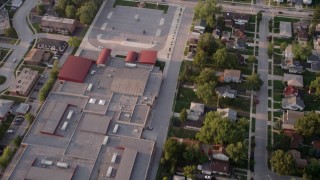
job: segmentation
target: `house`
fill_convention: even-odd
[[[5,121],[7,118],[9,114],[10,116],[12,106],[14,103],[14,101],[10,100],[0,99],[0,121]]]
[[[206,20],[204,19],[197,19],[195,22],[194,26],[194,30],[195,32],[204,33],[204,31],[206,27]]]
[[[19,75],[16,78],[11,86],[10,85],[9,92],[13,95],[28,96],[31,90],[36,83],[38,79],[38,71],[30,69],[31,68],[23,68]]]
[[[298,33],[297,35],[298,39],[299,42],[305,44],[307,43],[308,39],[308,33],[306,29],[301,29]]]
[[[225,98],[235,98],[237,95],[237,90],[232,90],[230,86],[226,85],[227,86],[222,86],[216,87],[216,89],[215,90],[218,95]]]
[[[15,111],[16,114],[22,115],[26,115],[31,108],[31,105],[24,103],[20,103],[20,105],[18,107]]]
[[[297,120],[302,117],[304,116],[304,112],[303,112],[288,110],[288,111],[283,113],[283,117],[282,128],[286,130],[295,130],[294,126]]]
[[[215,159],[210,160],[212,161],[202,164],[202,165],[200,169],[203,174],[207,174],[211,175],[212,173],[215,174],[224,175],[229,176],[231,173],[232,168],[231,167],[229,161],[223,161]]]
[[[293,25],[293,33],[296,34],[300,31],[303,30],[307,30],[309,25],[307,21],[297,21],[299,22],[294,22]]]
[[[209,156],[212,156],[213,159],[224,161],[229,161],[229,158],[225,148],[222,144],[217,144],[213,145],[213,146],[209,148],[208,153]]]
[[[242,51],[246,50],[246,44],[244,40],[242,39],[237,39],[235,45],[234,49],[241,50]]]
[[[223,118],[226,118],[230,120],[235,121],[237,120],[237,111],[230,108],[223,108],[225,109],[218,108],[217,111],[218,112],[221,114]]]
[[[74,19],[61,18],[52,16],[43,16],[40,23],[40,27],[42,31],[47,32],[51,32],[66,35],[72,34],[77,27],[78,25],[78,21]]]
[[[291,44],[287,46],[285,50],[285,58],[288,59],[293,59],[294,56],[292,50],[292,45]]]
[[[284,90],[283,89],[283,93],[284,97],[298,97],[299,95],[299,93],[298,88],[297,88],[293,86],[286,86]]]
[[[305,168],[307,165],[307,161],[306,159],[302,159],[301,157],[301,153],[299,151],[295,150],[289,150],[288,153],[290,153],[293,157],[295,159],[296,167],[299,168]]]
[[[302,111],[305,107],[304,101],[299,97],[286,97],[288,98],[283,98],[282,101],[282,107],[283,109],[292,110],[296,110],[294,111],[298,110]]]
[[[281,67],[283,70],[287,70],[290,73],[299,74],[303,73],[303,66],[301,66],[299,61],[295,61],[291,58],[286,58],[288,59],[282,59],[281,63]]]
[[[303,0],[303,4],[308,5],[312,4],[312,0]]]
[[[286,83],[287,83],[288,86],[293,86],[299,88],[303,88],[304,84],[303,83],[303,77],[302,75],[288,74],[285,73],[283,78],[283,82]]]
[[[224,82],[241,82],[241,71],[239,70],[229,69],[225,69],[224,72]]]
[[[43,5],[48,6],[52,5],[52,4],[54,0],[41,0],[41,1]]]
[[[316,72],[320,71],[320,58],[316,53],[314,50],[313,52],[307,59],[307,64],[308,62],[311,66],[311,70]]]
[[[294,131],[290,130],[284,130],[284,135],[285,135],[291,138],[290,147],[292,149],[298,149],[302,144],[304,140],[302,136]]]
[[[61,53],[65,51],[68,45],[69,44],[65,41],[63,41],[52,39],[44,38],[40,38],[37,40],[36,47],[36,48],[41,49],[43,49],[47,51],[56,52]]]
[[[196,121],[200,119],[199,118],[203,115],[204,111],[205,104],[204,106],[204,104],[191,102],[190,107],[191,108],[187,110],[187,115],[188,113],[187,119],[190,120]]]
[[[192,45],[197,46],[198,42],[200,38],[201,33],[200,35],[200,33],[192,32],[189,34],[189,44]]]
[[[43,58],[43,56],[45,52],[45,50],[44,49],[40,49],[32,48],[25,57],[24,60],[25,64],[32,65],[40,65],[41,62]]]
[[[278,36],[280,37],[278,38],[291,38],[292,36],[292,24],[293,23],[289,22],[280,21],[280,31]]]
[[[3,35],[5,33],[6,29],[10,28],[11,27],[10,25],[9,14],[7,10],[5,9],[7,8],[3,8],[1,9],[0,10],[0,35]]]
[[[226,12],[225,14],[224,12],[224,17],[225,27],[227,27],[232,28],[233,26],[233,13],[231,12]]]
[[[221,40],[224,40],[229,41],[231,36],[231,32],[225,31],[223,31],[221,36]]]
[[[226,42],[226,48],[231,49],[235,49],[236,40],[230,40]]]
[[[317,156],[319,159],[320,155],[320,140],[313,140],[312,142],[312,146],[315,151],[316,158]]]
[[[243,39],[246,38],[245,31],[243,30],[237,29],[233,31],[233,38],[239,39]]]
[[[249,14],[235,13],[234,14],[233,19],[235,24],[241,24],[239,25],[243,24],[247,24],[250,18],[250,15]]]
[[[315,28],[315,34],[319,39],[320,35],[320,23],[316,25]]]

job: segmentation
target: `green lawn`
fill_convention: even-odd
[[[179,101],[190,102],[197,101],[197,97],[194,91],[192,90],[194,89],[188,88],[180,88],[179,97],[177,97],[178,102]]]
[[[280,103],[275,102],[273,105],[273,108],[276,109],[280,109],[282,104]]]
[[[40,33],[41,32],[40,23],[33,23],[32,25],[34,29],[35,29],[37,33]]]
[[[190,102],[176,101],[175,103],[174,112],[180,113],[183,108],[189,109],[191,103]]]
[[[283,76],[284,73],[280,66],[274,66],[273,73],[274,75],[278,75]]]
[[[195,137],[196,131],[188,130],[183,128],[175,127],[171,126],[169,132],[168,137],[177,137],[181,138],[196,139]]]
[[[274,101],[281,102],[283,97],[283,94],[281,93],[274,93],[273,97]]]
[[[221,108],[226,108],[228,107],[238,111],[245,112],[250,112],[250,100],[251,99],[242,97],[238,97],[234,99],[224,98],[220,98],[220,100],[219,104]]]
[[[306,70],[303,75],[304,85],[310,85],[311,81],[315,80],[316,78],[316,73],[311,72]]]
[[[29,65],[22,65],[20,69],[19,68],[20,72],[23,68],[30,68],[31,69],[39,72],[39,74],[42,74],[44,72],[45,68],[44,67]]]
[[[161,4],[157,5],[157,3],[145,3],[145,7],[143,8],[154,9],[163,10],[164,12],[164,14],[166,14],[168,10],[169,6],[167,5],[163,5]],[[136,1],[132,1],[120,0],[116,0],[113,6],[114,8],[118,5],[124,6],[137,7],[138,7],[138,3],[140,2]]]
[[[273,86],[274,90],[274,93],[282,93],[284,88],[285,88],[285,86],[282,81],[276,80],[275,79],[273,83],[274,87]]]
[[[247,28],[245,29],[250,32],[255,32],[255,24],[248,24]]]
[[[297,22],[301,20],[299,19],[292,18],[286,17],[280,17],[278,16],[274,18],[274,21],[278,21],[278,22],[282,21],[289,22]]]
[[[281,63],[283,56],[281,55],[274,54],[274,64],[281,64]]]
[[[292,44],[293,40],[293,38],[280,38],[274,37],[274,39],[273,40],[275,41],[273,41],[274,45],[280,45],[282,42],[286,42],[288,44]]]

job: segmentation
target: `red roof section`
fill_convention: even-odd
[[[97,61],[96,64],[105,64],[109,58],[109,57],[111,53],[111,49],[103,48],[101,51]]]
[[[67,59],[63,65],[58,75],[59,80],[63,80],[68,81],[82,83],[84,80],[93,62],[91,59],[69,55]]]
[[[286,135],[290,137],[291,137],[291,142],[290,147],[293,148],[299,148],[299,145],[303,143],[304,138],[299,134],[294,131],[285,130],[284,133]]]
[[[147,64],[151,64],[154,65],[156,61],[157,57],[157,51],[144,50],[146,51],[141,51],[140,54],[139,63]]]
[[[288,86],[284,89],[283,93],[285,97],[292,96],[297,96],[298,94],[298,89],[293,86]]]
[[[129,51],[127,54],[126,59],[125,57],[125,62],[132,63],[130,62],[135,62],[137,60],[138,54],[137,52],[133,51]]]

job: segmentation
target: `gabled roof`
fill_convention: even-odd
[[[225,69],[224,72],[224,77],[228,76],[226,77],[239,78],[240,80],[241,72],[240,70],[229,69]]]
[[[190,106],[190,110],[196,111],[199,112],[204,112],[204,107],[205,105],[204,104],[191,102]]]
[[[288,74],[285,73],[283,78],[283,82],[287,82],[288,86],[302,87],[304,86],[303,81],[303,77],[302,75]]]
[[[280,31],[279,35],[282,37],[292,37],[292,24],[293,23],[289,22],[280,21]]]
[[[96,64],[105,64],[108,60],[111,54],[111,49],[103,48],[101,51],[97,61],[96,60]]]
[[[236,95],[237,94],[237,90],[232,90],[230,86],[228,85],[224,85],[226,86],[222,86],[216,87],[215,91],[219,94],[226,94],[224,93],[232,94]]]
[[[299,168],[303,168],[307,166],[307,161],[306,159],[302,159],[301,157],[301,153],[299,151],[295,150],[289,150],[288,153],[290,153],[293,157],[295,160],[296,166]]]
[[[300,144],[302,144],[304,139],[303,138],[301,135],[293,131],[287,130],[285,130],[284,133],[285,135],[290,137],[291,138],[291,142],[290,146],[291,148],[295,148],[295,149],[299,147]]]
[[[286,86],[283,92],[283,93],[285,97],[292,96],[297,96],[298,94],[298,89],[296,87],[292,86],[287,86],[287,88]]]
[[[227,119],[234,120],[234,122],[237,118],[237,111],[230,108],[225,108],[223,109],[219,108],[218,107],[217,112],[221,113],[223,118],[229,118]]]
[[[297,97],[286,97],[288,98],[283,98],[282,100],[282,104],[283,106],[292,105],[297,105],[301,107],[302,109],[306,107],[305,106],[304,102],[301,98]]]
[[[133,51],[129,51],[127,54],[126,59],[125,57],[125,62],[131,63],[136,61],[139,54],[137,52]]]
[[[41,62],[43,54],[45,53],[45,50],[41,49],[32,48],[28,53],[24,59],[24,61],[31,62],[33,62],[37,63]]]
[[[91,59],[69,55],[67,59],[63,65],[60,71],[58,76],[59,80],[71,81],[74,82],[83,83],[88,72],[93,62]]]
[[[218,172],[226,174],[230,174],[231,166],[230,168],[230,163],[227,161],[215,160],[217,159],[212,159],[211,162],[206,163],[202,165],[203,170],[210,171]]]
[[[156,61],[157,57],[157,51],[145,50],[141,51],[140,54],[139,63],[145,64],[149,64],[154,65]]]

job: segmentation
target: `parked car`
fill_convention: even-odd
[[[21,120],[16,120],[12,123],[15,125],[21,125],[23,121]]]
[[[10,129],[6,131],[8,132],[6,133],[13,134],[14,132],[14,131]]]

